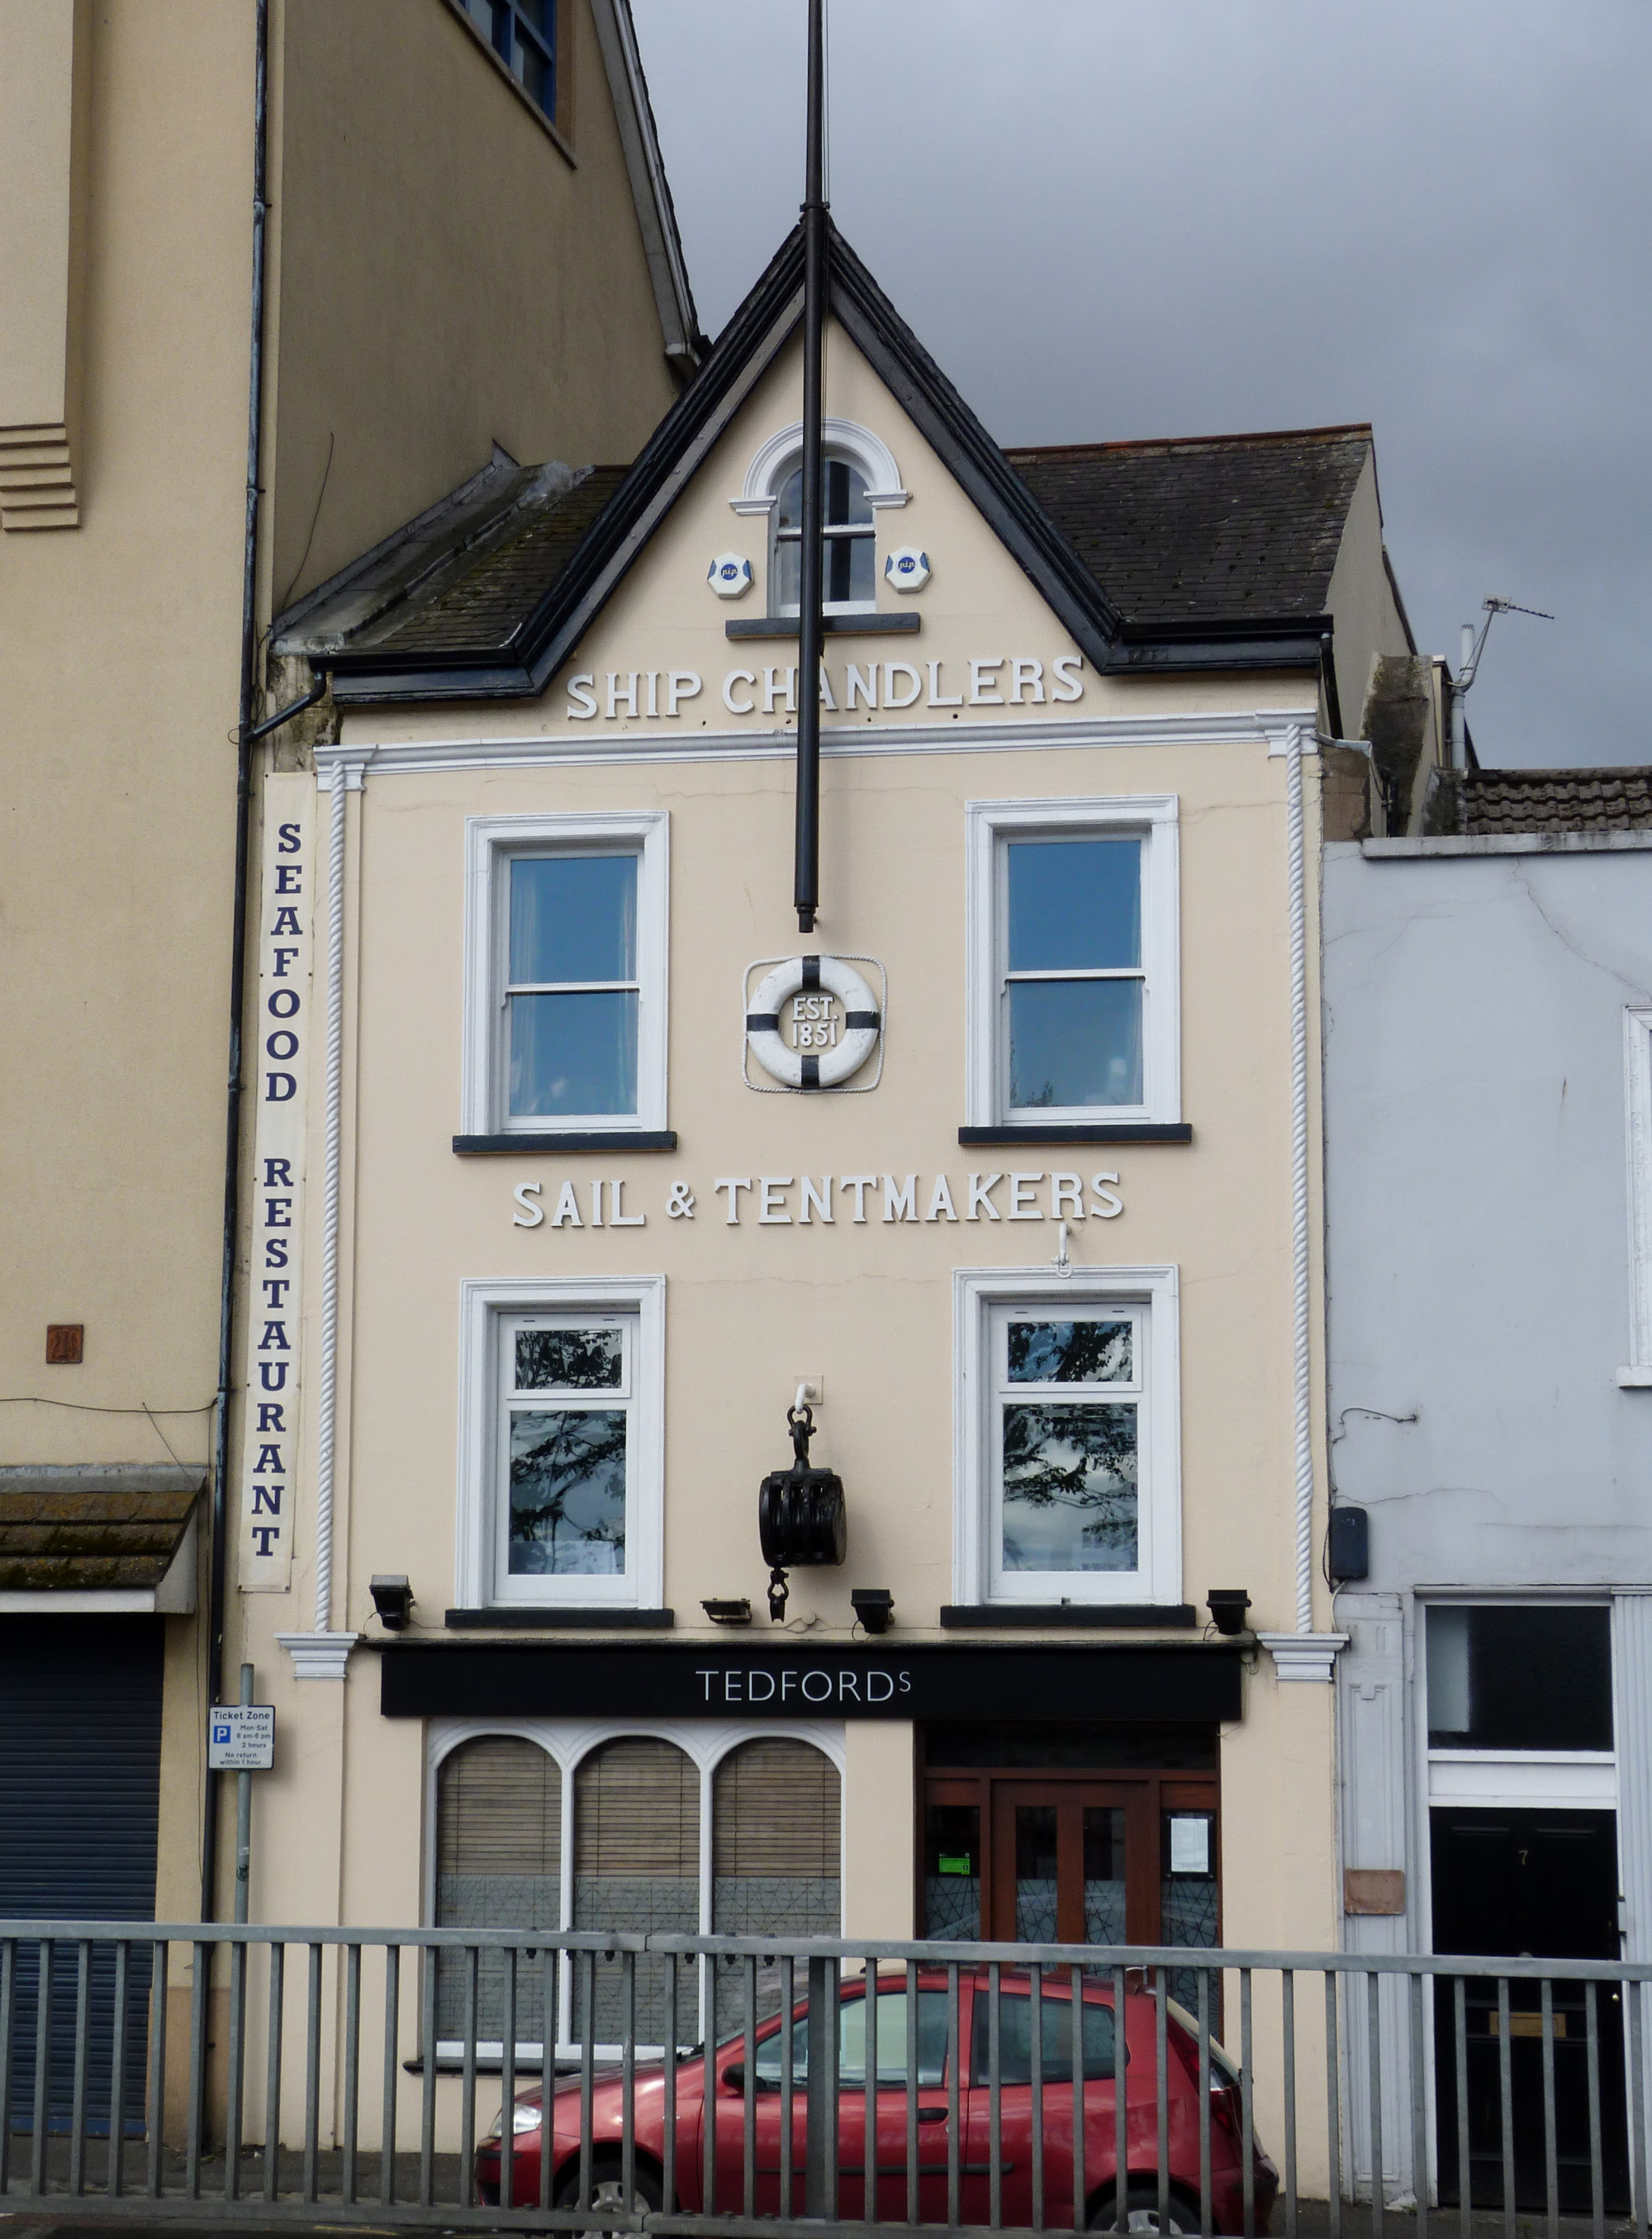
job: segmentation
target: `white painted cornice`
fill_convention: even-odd
[[[1271,754],[1292,728],[1300,734],[1304,752],[1315,745],[1311,711],[1243,710],[1216,713],[1199,712],[905,726],[824,724],[820,734],[823,755],[843,756],[1223,744],[1266,747]],[[356,738],[344,744],[320,744],[315,748],[318,787],[330,790],[332,768],[344,762],[376,775],[482,768],[789,760],[796,754],[795,730],[776,728],[721,733],[626,732],[606,741],[600,734],[432,739],[378,742]]]
[[[307,1633],[282,1633],[275,1635],[276,1643],[293,1658],[296,1680],[342,1681],[346,1676],[348,1656],[363,1636],[355,1631],[320,1631]]]
[[[1256,1637],[1273,1658],[1279,1683],[1329,1683],[1333,1679],[1336,1655],[1347,1643],[1348,1636],[1341,1633],[1261,1632]]]
[[[370,745],[346,744],[315,748],[317,791],[329,793],[341,779],[346,792],[363,789],[367,770],[377,750]]]

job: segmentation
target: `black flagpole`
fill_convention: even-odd
[[[828,286],[826,203],[823,176],[824,0],[808,0],[808,61],[806,197],[802,209],[805,254],[802,491],[800,532],[799,641],[795,840],[794,898],[800,932],[813,932],[819,898],[819,677],[823,647],[821,510],[823,334]]]

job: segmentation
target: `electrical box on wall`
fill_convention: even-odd
[[[1369,1513],[1364,1507],[1350,1505],[1337,1505],[1330,1511],[1328,1570],[1333,1585],[1364,1580],[1369,1575]]]

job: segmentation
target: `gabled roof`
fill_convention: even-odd
[[[1006,453],[1000,449],[835,228],[830,234],[832,311],[1095,668],[1114,670],[1318,667],[1327,632],[1326,592],[1355,482],[1370,446],[1365,429]],[[274,647],[329,667],[337,703],[538,696],[591,626],[654,530],[799,326],[802,305],[801,229],[785,243],[630,468],[545,468],[541,488],[499,485],[496,511],[413,583],[401,571],[395,600],[341,628],[353,584],[337,577],[274,626]],[[395,563],[380,547],[380,572]]]

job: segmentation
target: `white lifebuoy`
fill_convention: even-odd
[[[848,1080],[869,1059],[881,1033],[882,1022],[876,999],[865,980],[846,962],[832,956],[789,957],[769,973],[758,987],[745,1022],[749,1050],[767,1073],[787,1087],[806,1090],[830,1088]],[[846,1014],[842,1040],[818,1051],[789,1048],[781,1037],[780,1007],[797,993],[822,989],[839,998]]]

